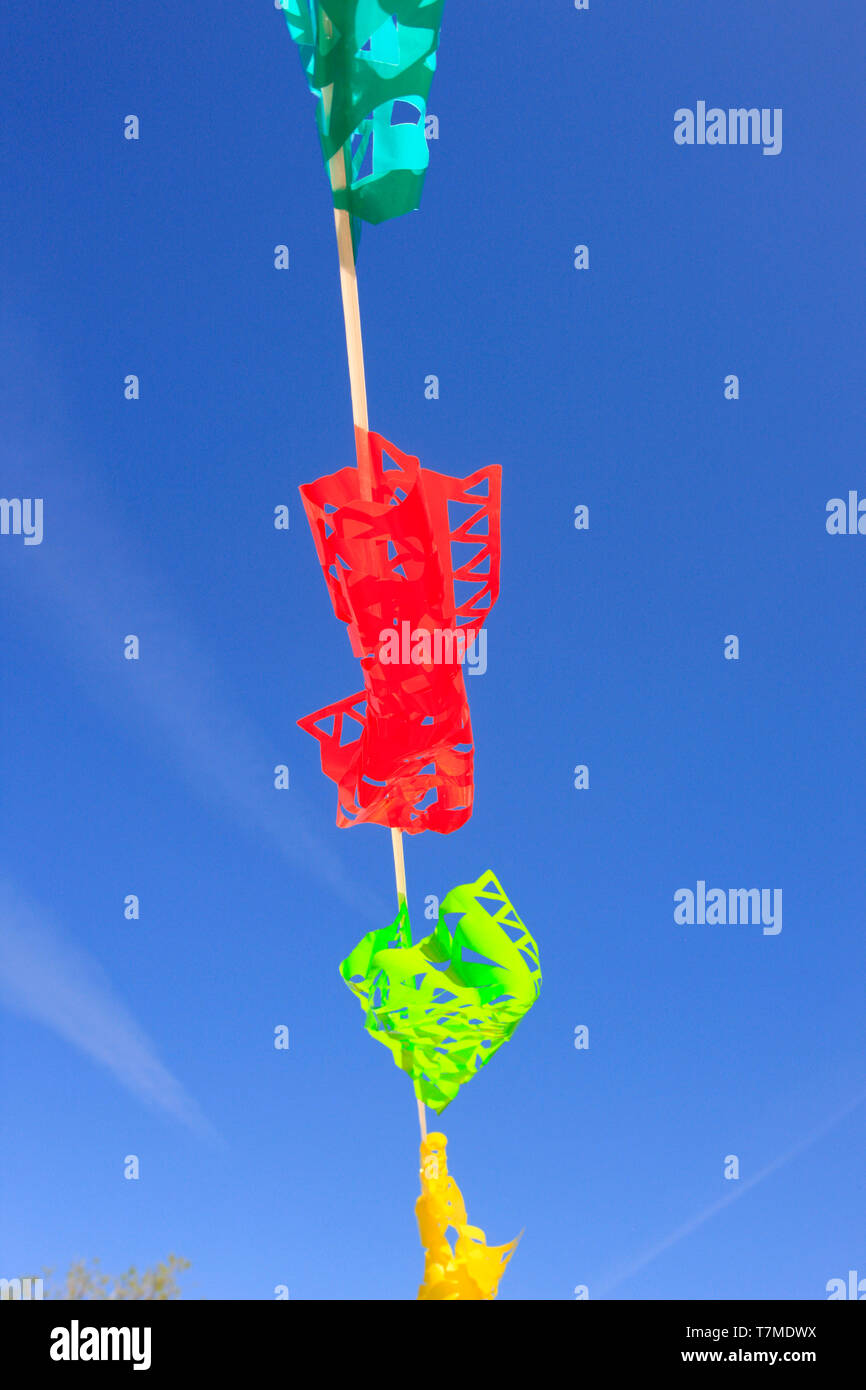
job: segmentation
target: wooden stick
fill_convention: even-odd
[[[392,828],[391,830],[392,846],[394,861],[398,903],[407,903],[407,893],[405,867],[402,837],[402,831]]]
[[[341,290],[354,424],[365,431],[369,428],[357,277],[351,228],[351,217],[347,210],[334,208],[334,214],[340,271]],[[391,834],[397,892],[399,907],[407,903],[407,892],[402,832],[392,827]],[[373,493],[372,463],[366,450],[358,454],[359,488],[362,500],[371,500]],[[347,185],[345,155],[343,148],[329,159],[329,173],[332,189],[343,189]],[[417,1097],[417,1108],[422,1142],[427,1136],[426,1111],[422,1100]],[[329,118],[334,88],[328,85],[322,92],[325,120]],[[326,19],[326,30],[330,36],[330,21]]]
[[[392,828],[391,832],[398,902],[400,906],[407,903],[407,892],[402,834],[400,830]],[[417,1097],[417,1104],[419,1123],[422,1140],[426,1139],[427,1135],[426,1113],[424,1104],[420,1097]]]
[[[351,217],[347,210],[334,208],[334,214],[339,260],[342,301],[354,424],[365,431],[369,428],[357,276],[351,230]],[[401,831],[392,828],[391,834],[398,899],[398,905],[407,901],[405,866]],[[358,454],[360,496],[364,500],[371,500],[373,495],[372,465],[368,452],[364,450]],[[329,173],[332,189],[341,189],[347,186],[345,151],[341,148],[329,161]],[[324,114],[327,123],[333,98],[333,88],[330,84],[322,92]],[[422,1132],[426,1134],[426,1124],[422,1119]],[[326,21],[326,28],[330,34],[330,21]]]
[[[358,290],[351,229],[351,217],[347,210],[334,208],[334,215],[339,257],[341,287],[354,423],[366,431],[369,427],[368,418]],[[342,164],[342,151],[331,160]]]
[[[407,902],[407,893],[402,834],[400,830],[392,828],[391,832],[398,902],[401,906]],[[427,1139],[427,1130],[426,1111],[424,1103],[420,1097],[416,1096],[419,1125],[422,1141]]]
[[[351,215],[344,209],[333,208],[339,260],[341,291],[354,424],[365,431],[369,428],[357,277],[351,227]],[[344,189],[347,185],[345,150],[341,148],[330,158],[328,167],[332,190]],[[365,453],[358,457],[360,492],[362,500],[371,500],[373,492],[373,479],[370,461]],[[326,123],[329,118],[334,86],[330,85],[321,92]]]

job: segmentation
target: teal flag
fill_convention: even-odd
[[[434,70],[444,0],[392,0],[388,5],[375,0],[281,0],[290,32],[298,46],[310,88],[317,98],[317,121],[325,164],[341,150],[344,166],[332,180],[333,204],[370,223],[378,223],[418,207],[429,157],[426,134],[426,102]]]

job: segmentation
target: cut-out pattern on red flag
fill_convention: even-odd
[[[371,821],[414,833],[430,828],[446,834],[462,825],[471,814],[473,791],[472,734],[462,666],[499,591],[501,469],[490,465],[461,480],[420,467],[418,459],[401,452],[381,436],[355,428],[359,469],[348,467],[301,487],[300,491],[336,616],[348,626],[353,653],[360,658],[365,689],[297,721],[320,741],[323,772],[338,785],[338,826]],[[361,495],[362,478],[366,479],[369,498]]]

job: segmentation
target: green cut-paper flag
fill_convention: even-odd
[[[368,933],[341,965],[340,973],[365,1010],[367,1031],[392,1051],[396,1065],[413,1077],[417,1096],[439,1114],[512,1033],[538,997],[541,983],[538,948],[492,871],[472,883],[453,888],[440,905],[436,930],[413,946],[408,910],[404,899],[391,927]],[[451,927],[446,920],[456,914],[459,920]]]
[[[281,0],[290,32],[298,46],[310,88],[317,98],[317,122],[325,164],[342,148],[347,186],[332,189],[334,206],[350,211],[357,240],[356,217],[375,224],[418,207],[429,157],[426,134],[426,103],[435,65],[444,0],[318,0]]]

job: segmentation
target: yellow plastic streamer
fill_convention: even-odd
[[[419,1288],[418,1301],[482,1301],[495,1299],[501,1277],[517,1245],[519,1238],[501,1247],[488,1247],[484,1231],[468,1224],[464,1200],[455,1179],[448,1174],[446,1152],[447,1140],[445,1134],[433,1132],[423,1140],[420,1147],[421,1165],[420,1174],[422,1190],[415,1207],[421,1241],[425,1251],[424,1281]],[[457,1232],[457,1239],[453,1249],[446,1234],[450,1227]]]

